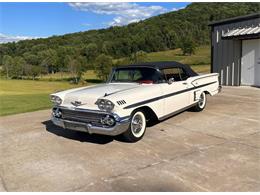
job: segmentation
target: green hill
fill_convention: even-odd
[[[15,77],[22,76],[28,74],[33,75],[40,71],[43,75],[51,72],[70,71],[71,64],[86,67],[91,70],[95,64],[95,59],[102,53],[110,56],[115,59],[129,56],[134,53],[141,50],[148,53],[153,52],[173,50],[180,47],[185,40],[191,40],[196,46],[207,45],[210,43],[209,34],[210,30],[208,26],[209,22],[226,18],[253,13],[260,11],[259,3],[192,3],[185,8],[177,11],[171,12],[157,16],[135,23],[120,27],[112,27],[105,29],[87,31],[41,39],[20,41],[21,42],[13,43],[0,44],[0,65],[9,62],[15,66],[10,69],[10,74],[13,73]],[[156,59],[156,55],[149,54],[152,59]],[[171,51],[165,53],[170,56]],[[190,59],[187,56],[187,61]]]

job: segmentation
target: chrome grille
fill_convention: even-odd
[[[95,113],[82,111],[74,110],[60,109],[62,113],[62,119],[71,121],[87,123],[97,126],[103,126],[100,121],[101,118],[106,116],[108,114],[99,113]]]

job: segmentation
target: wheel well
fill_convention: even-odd
[[[204,91],[206,95],[210,95],[211,97],[211,93],[208,91]]]
[[[154,111],[149,107],[148,106],[144,106],[142,107],[136,108],[133,112],[137,111],[138,110],[142,110],[144,112],[145,116],[148,121],[154,120],[158,120],[158,118]]]

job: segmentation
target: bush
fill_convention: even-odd
[[[183,53],[183,55],[190,55],[195,54],[195,51],[196,47],[194,41],[193,42],[192,38],[188,37],[189,38],[184,38],[184,40],[182,40],[181,47],[181,49]]]
[[[104,54],[99,55],[96,59],[96,67],[95,72],[96,72],[98,77],[104,81],[107,80],[113,65],[112,57]]]

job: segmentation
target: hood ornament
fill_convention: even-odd
[[[82,105],[82,102],[80,101],[73,101],[75,102],[71,102],[71,104],[77,107],[78,106]]]

